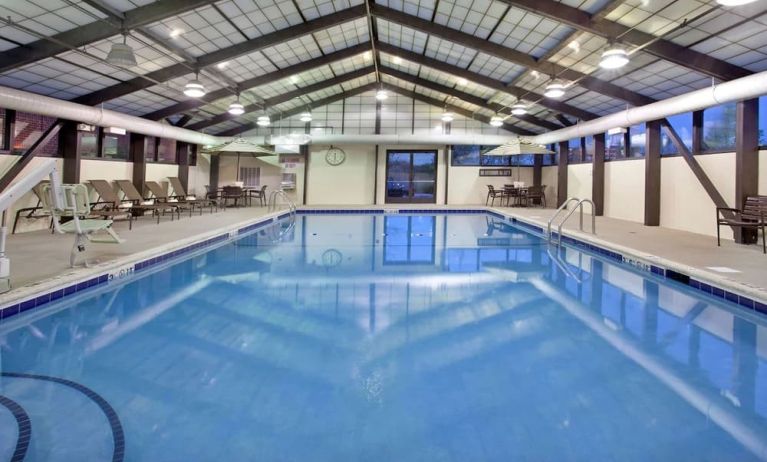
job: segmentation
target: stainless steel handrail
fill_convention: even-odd
[[[559,224],[557,229],[558,235],[558,240],[557,245],[561,247],[562,231],[562,227],[564,224],[576,210],[580,210],[580,215],[579,230],[583,232],[583,203],[589,203],[592,208],[592,231],[591,229],[592,234],[596,234],[595,221],[595,206],[593,202],[589,199],[583,199],[578,201],[577,205],[571,210]]]
[[[269,199],[268,204],[268,210],[273,211],[277,209],[276,201],[278,196],[282,197],[288,205],[290,213],[295,214],[297,209],[296,205],[282,189],[277,189],[272,192]]]
[[[551,260],[554,261],[557,266],[569,277],[573,278],[577,283],[582,283],[581,279],[574,274],[568,267],[566,261],[562,261],[559,256],[560,248],[559,246],[555,251],[557,252],[554,256],[551,252],[551,247],[547,247],[547,252]]]
[[[547,227],[547,238],[550,243],[551,239],[551,228],[552,224],[557,217],[562,211],[566,209],[570,202],[580,202],[579,198],[574,197],[570,197],[559,207],[555,213],[548,222]]]

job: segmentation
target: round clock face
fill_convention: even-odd
[[[340,251],[334,249],[330,249],[325,251],[322,255],[322,262],[324,266],[329,267],[333,267],[339,265],[342,261],[343,257]]]
[[[340,165],[345,161],[346,155],[344,151],[339,148],[331,147],[326,154],[326,161],[329,165],[336,166]]]

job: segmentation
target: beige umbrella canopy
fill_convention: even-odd
[[[276,155],[278,154],[269,148],[249,141],[243,138],[237,138],[229,142],[217,145],[204,147],[202,152],[211,153],[228,152],[251,153],[265,156]]]
[[[485,153],[486,156],[504,156],[513,155],[536,154],[555,154],[553,152],[540,145],[531,143],[527,140],[520,138],[518,138],[510,142],[497,147]]]

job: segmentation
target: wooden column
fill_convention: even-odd
[[[58,145],[59,152],[63,159],[63,170],[62,179],[63,183],[75,184],[80,182],[80,169],[81,159],[78,146],[77,122],[68,120],[64,122],[59,134]]]
[[[144,135],[133,133],[129,133],[130,147],[130,158],[133,164],[132,181],[137,190],[143,192],[146,175],[146,136]]]
[[[308,176],[309,170],[310,152],[310,148],[309,144],[302,144],[299,148],[299,153],[303,156],[304,166],[302,203],[307,205],[308,191]],[[306,122],[304,128],[305,134],[311,134],[311,122]]]
[[[742,208],[745,204],[746,197],[758,194],[758,174],[759,170],[758,159],[758,116],[758,98],[738,102],[736,108],[736,136],[735,199],[734,208]],[[755,230],[751,229],[735,228],[734,237],[737,243],[750,243],[755,242],[756,236]]]
[[[692,147],[691,151],[693,155],[700,154],[703,150],[702,140],[703,138],[703,111],[696,111],[692,113]]]
[[[646,123],[646,147],[645,160],[644,221],[644,225],[649,226],[659,226],[660,220],[661,184],[661,120],[651,121]]]
[[[190,146],[188,143],[178,141],[177,146],[178,178],[186,192],[188,189],[189,168]]]
[[[219,180],[220,154],[211,154],[210,159],[209,177],[208,192],[215,194],[218,188]]]
[[[605,145],[605,133],[594,135],[594,151],[592,161],[592,201],[594,202],[595,216],[602,216],[604,212],[605,182],[604,173]]]
[[[533,186],[540,186],[542,183],[542,173],[543,159],[542,155],[535,155],[533,159],[534,160],[533,167]]]
[[[558,166],[557,199],[557,207],[561,206],[567,199],[568,169],[568,142],[564,141],[558,143],[558,151],[559,155]]]

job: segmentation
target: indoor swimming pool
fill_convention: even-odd
[[[284,221],[151,268],[0,323],[0,461],[542,461],[767,461],[767,325],[764,316],[598,254],[567,247],[560,250],[503,218],[488,214],[297,214],[293,224]]]

